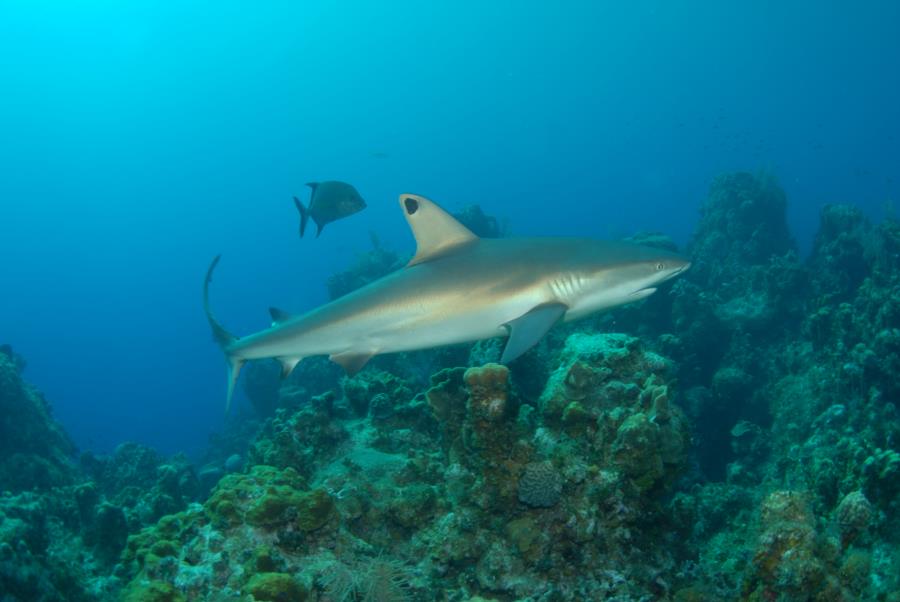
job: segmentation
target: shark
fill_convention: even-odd
[[[210,309],[209,286],[221,256],[216,256],[208,268],[203,287],[204,310],[215,340],[225,354],[228,369],[226,413],[230,405],[241,368],[248,360],[274,358],[281,363],[283,378],[305,357],[326,355],[353,376],[375,355],[431,348],[495,337],[507,337],[500,361],[507,365],[531,348],[556,324],[650,297],[660,284],[688,270],[691,261],[675,252],[626,242],[573,238],[479,238],[431,199],[415,194],[402,194],[399,204],[416,240],[416,252],[406,266],[374,282],[301,315],[293,315],[271,307],[272,326],[240,338],[229,333],[215,317]]]

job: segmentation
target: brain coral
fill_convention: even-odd
[[[548,460],[541,462],[533,462],[526,465],[519,480],[518,489],[519,500],[532,507],[552,507],[559,501],[562,491],[562,480],[560,474]]]

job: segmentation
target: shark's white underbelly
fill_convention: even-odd
[[[294,326],[291,333],[271,331],[256,335],[257,341],[240,341],[234,351],[247,359],[270,357],[299,358],[317,355],[335,355],[348,352],[373,355],[385,353],[417,350],[464,342],[470,342],[507,334],[505,324],[525,313],[544,300],[537,292],[525,291],[500,301],[481,302],[477,299],[434,300],[419,305],[413,302],[400,306],[376,307],[360,315],[350,315],[330,320],[326,323],[305,328],[302,317]]]

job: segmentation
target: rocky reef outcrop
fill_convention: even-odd
[[[189,600],[218,600],[222,595],[251,596],[255,599],[432,600],[438,591],[449,599],[587,599],[597,591],[609,596],[670,594],[671,586],[659,582],[658,574],[676,562],[660,537],[667,520],[663,502],[687,467],[690,440],[685,416],[669,396],[674,363],[645,348],[639,339],[623,335],[577,334],[568,338],[538,404],[522,398],[511,383],[509,367],[494,364],[446,369],[434,374],[424,390],[391,374],[374,371],[343,381],[343,400],[327,395],[292,413],[281,411],[261,430],[253,447],[249,471],[222,479],[208,500],[131,536],[123,559],[132,583],[125,589],[132,598],[150,591],[170,591]]]
[[[106,457],[84,454],[74,461],[72,445],[52,420],[46,402],[20,379],[22,361],[8,350],[0,353],[0,399],[32,417],[31,430],[48,444],[31,447],[24,439],[0,440],[23,459],[6,467],[12,487],[0,495],[0,591],[11,600],[560,602],[581,600],[900,600],[900,224],[891,218],[874,225],[852,206],[827,206],[809,257],[799,256],[785,220],[787,197],[771,175],[728,173],[714,181],[688,249],[694,266],[687,275],[641,304],[557,328],[510,367],[497,364],[498,341],[378,358],[348,379],[326,361],[306,361],[284,382],[261,363],[247,381],[257,416],[215,439],[205,465],[194,469],[184,457],[162,458],[152,450],[128,443]],[[344,292],[399,262],[379,245],[357,268],[332,280]],[[504,226],[475,209],[465,213],[473,229],[485,235],[503,235]],[[666,237],[646,234],[634,239],[673,248]],[[34,466],[20,476],[8,473],[20,465]]]
[[[693,449],[703,478],[691,492],[678,492],[670,504],[696,557],[696,583],[684,589],[684,596],[716,599],[862,600],[897,599],[899,558],[893,551],[899,536],[897,488],[887,483],[896,467],[898,423],[895,369],[896,290],[900,272],[896,251],[900,226],[890,219],[874,226],[851,206],[825,206],[811,255],[801,261],[785,233],[783,195],[770,177],[740,174],[716,180],[691,248],[699,268],[673,290],[672,335],[677,346],[686,351],[678,372],[685,389],[683,401],[699,443]]]
[[[198,481],[185,457],[163,458],[151,450],[136,444],[123,444],[111,456],[96,456],[87,452],[76,458],[76,448],[52,415],[50,404],[22,376],[24,361],[7,346],[0,347],[0,450],[0,598],[5,602],[35,602],[117,600],[123,583],[118,569],[129,535],[199,499]]]
[[[13,492],[36,490],[47,490],[72,483],[72,459],[75,447],[59,424],[53,419],[50,405],[39,391],[23,380],[21,374],[26,362],[6,344],[0,347],[0,481],[3,489]]]

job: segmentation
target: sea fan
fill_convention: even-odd
[[[355,594],[357,590],[357,583],[358,575],[348,566],[341,562],[335,562],[329,567],[329,571],[323,576],[323,583],[328,598],[333,602],[349,602],[355,598]]]
[[[406,591],[408,583],[403,566],[398,562],[381,558],[376,558],[371,560],[359,561],[350,566],[342,562],[334,562],[322,579],[326,594],[331,602],[352,602],[358,600],[362,602],[405,602],[408,598]]]
[[[402,566],[396,562],[380,558],[376,558],[370,561],[365,571],[363,579],[362,598],[363,602],[403,602],[408,599],[406,593],[407,580]]]

